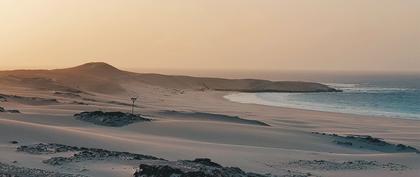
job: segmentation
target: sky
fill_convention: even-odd
[[[0,69],[43,68],[56,68],[69,67],[92,61],[103,61],[122,68],[136,68],[214,70],[250,70],[273,71],[298,70],[341,71],[420,71],[420,0],[414,0],[190,0],[12,0],[0,0]]]

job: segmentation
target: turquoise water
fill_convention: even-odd
[[[420,88],[416,87],[404,87],[404,84],[393,85],[395,87],[390,87],[389,85],[371,84],[363,83],[365,84],[328,84],[331,86],[343,90],[343,92],[337,93],[239,93],[226,96],[226,98],[232,101],[244,103],[250,103],[285,107],[324,111],[333,112],[348,113],[364,115],[385,116],[399,118],[420,119]]]

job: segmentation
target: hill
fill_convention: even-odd
[[[171,75],[135,73],[121,70],[111,65],[101,62],[93,62],[70,68],[49,70],[22,70],[0,71],[0,84],[6,86],[12,86],[25,87],[35,89],[72,91],[73,92],[85,91],[110,94],[125,92],[124,83],[138,83],[156,86],[169,89],[204,90],[233,91],[246,92],[332,92],[339,91],[319,83],[291,81],[273,81],[253,79],[233,79],[211,78],[184,76],[175,76]]]

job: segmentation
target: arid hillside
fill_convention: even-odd
[[[85,64],[72,68],[48,70],[22,70],[0,71],[0,84],[4,86],[23,87],[34,89],[77,92],[84,91],[111,94],[125,92],[124,83],[137,83],[161,87],[171,89],[200,90],[238,91],[243,92],[328,92],[339,91],[322,84],[307,82],[283,81],[274,81],[251,79],[232,79],[210,78],[183,76],[177,76],[145,73],[136,73],[120,70],[106,63],[98,62]]]

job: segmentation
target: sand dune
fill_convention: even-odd
[[[16,147],[41,143],[56,143],[79,147],[98,148],[114,151],[150,155],[170,160],[171,164],[179,160],[190,160],[198,158],[208,158],[223,166],[239,167],[245,171],[282,176],[293,174],[304,176],[342,177],[353,176],[416,177],[420,172],[420,155],[412,151],[389,151],[393,148],[402,148],[398,144],[420,149],[419,121],[311,111],[230,102],[222,97],[229,93],[221,90],[255,91],[262,88],[274,88],[278,91],[293,90],[299,87],[300,91],[318,91],[319,87],[329,90],[324,86],[313,83],[297,83],[293,86],[290,82],[276,82],[252,80],[232,80],[132,73],[123,71],[102,63],[93,63],[70,69],[25,71],[8,71],[0,72],[1,107],[20,110],[22,114],[0,113],[0,168],[5,167],[15,169],[21,167],[25,170],[37,168],[53,173],[79,174],[90,176],[132,176],[141,162],[112,159],[103,160],[93,159],[67,163],[59,167],[42,162],[56,155],[62,157],[72,155],[64,153],[35,155],[16,151]],[[128,125],[120,127],[108,127],[77,120],[72,115],[85,111],[115,111],[130,112],[130,99],[131,95],[139,95],[139,100],[136,104],[135,113],[154,120],[145,122],[132,122]],[[342,135],[369,135],[382,139],[386,146],[381,146],[382,142],[372,145],[370,141],[362,141],[351,139],[352,146],[341,144],[351,140],[345,137],[324,136],[311,132],[325,132]],[[50,103],[45,100],[54,99],[58,102]],[[27,78],[31,82],[23,82]],[[359,148],[360,144],[366,148]]]
[[[119,93],[127,90],[121,85],[124,83],[137,82],[165,88],[197,90],[213,90],[232,91],[255,92],[271,91],[272,92],[314,92],[337,91],[325,85],[317,83],[283,81],[276,82],[264,80],[248,79],[232,79],[210,78],[204,78],[185,76],[174,76],[155,74],[141,74],[123,71],[105,63],[88,63],[73,68],[50,70],[24,70],[4,71],[0,72],[0,84],[18,86],[37,89],[67,91],[76,92],[80,90],[103,93]]]

